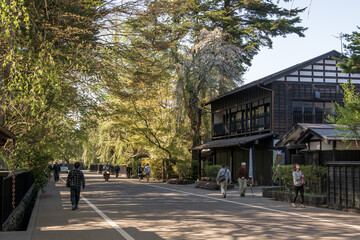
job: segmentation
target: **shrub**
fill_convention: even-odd
[[[304,166],[303,164],[300,168],[304,174],[304,180],[306,184],[305,186],[308,192],[313,193],[322,194],[326,179],[326,175],[327,171],[326,167],[320,166],[310,165]],[[273,176],[273,181],[279,180],[279,185],[284,187],[286,192],[292,190],[293,184],[293,179],[292,175],[293,169],[293,165],[282,165],[277,167],[273,167],[273,172],[277,174]]]
[[[180,179],[190,179],[192,174],[192,167],[190,162],[188,161],[180,161],[176,163],[176,164],[173,168],[175,173],[179,178]]]
[[[216,178],[219,171],[222,167],[221,165],[209,165],[211,166],[206,166],[204,170],[205,170],[205,176],[208,177],[209,177],[210,181],[216,181]]]

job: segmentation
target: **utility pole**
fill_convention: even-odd
[[[334,37],[338,39],[340,39],[341,47],[341,54],[343,54],[343,40],[344,36],[342,32],[340,32],[338,36],[331,35]]]

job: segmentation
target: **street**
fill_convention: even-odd
[[[153,182],[148,183],[134,179],[116,178],[112,175],[109,182],[105,182],[100,174],[84,171],[86,179],[86,188],[82,193],[84,197],[80,201],[79,210],[72,211],[69,199],[69,191],[65,187],[64,182],[60,181],[55,185],[60,191],[62,208],[67,216],[67,224],[54,226],[48,221],[40,229],[38,222],[32,239],[50,239],[53,235],[62,236],[73,236],[79,239],[96,239],[100,236],[110,239],[360,239],[359,215],[350,213],[308,206],[304,209],[294,208],[288,203],[274,201],[270,199],[262,198],[259,192],[252,197],[249,190],[246,198],[240,198],[236,189],[229,191],[226,199],[221,198],[219,191],[213,191],[194,189],[195,184],[185,186],[171,185]],[[42,233],[46,233],[46,237],[40,238]],[[62,178],[67,177],[63,173]]]

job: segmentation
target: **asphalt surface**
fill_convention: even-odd
[[[321,208],[317,208],[308,206],[304,209],[291,207],[288,203],[274,201],[270,199],[262,198],[259,190],[255,190],[255,197],[251,197],[249,190],[246,198],[240,198],[237,189],[229,191],[226,199],[221,198],[219,191],[214,191],[195,189],[194,184],[183,186],[152,182],[148,183],[130,179],[111,177],[109,182],[105,182],[100,174],[84,171],[86,179],[86,189],[81,193],[84,197],[80,202],[78,210],[72,212],[69,197],[69,191],[61,181],[48,190],[40,202],[36,225],[31,239],[172,239],[316,239],[360,239],[360,215]],[[62,174],[63,179],[67,176]]]

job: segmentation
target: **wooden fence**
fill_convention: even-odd
[[[3,230],[4,226],[8,224],[11,219],[11,215],[13,210],[12,205],[12,174],[8,174],[10,173],[5,171],[0,174],[0,231]],[[15,174],[16,178],[15,185],[15,208],[18,208],[21,204],[25,204],[24,201],[24,197],[33,191],[34,183],[33,174],[29,171],[20,171]]]
[[[352,210],[360,213],[360,161],[354,161],[353,162],[347,161],[335,161],[333,162],[328,162],[327,167],[328,175],[327,173],[328,189],[328,206],[335,209]]]

